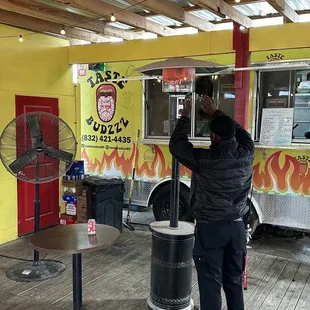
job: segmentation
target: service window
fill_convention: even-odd
[[[165,93],[162,92],[162,86],[161,81],[153,80],[146,81],[145,94],[145,105],[147,118],[146,119],[146,136],[154,138],[157,137],[167,137],[169,134],[169,96]]]
[[[235,96],[234,81],[234,77],[233,73],[228,75],[210,76],[200,77],[196,78],[196,92],[191,95],[193,113],[191,119],[191,130],[190,137],[197,140],[208,139],[210,131],[209,129],[210,117],[206,116],[201,107],[201,101],[204,95],[207,95],[213,98],[219,109],[220,109],[232,118],[234,117],[234,100]],[[172,108],[182,108],[183,101],[185,97],[184,95],[176,96],[172,96],[170,102],[168,95],[162,92],[162,85],[160,80],[147,80],[145,83],[145,111],[145,127],[146,138],[167,139],[170,135],[170,113]]]
[[[310,142],[305,137],[305,133],[310,130],[310,80],[310,70],[302,71],[283,71],[261,72],[260,74],[260,90],[258,98],[257,113],[257,123],[255,137],[259,142],[262,111],[265,108],[294,108],[294,120],[292,138],[292,142],[297,142],[301,140],[303,142]]]
[[[305,139],[305,133],[310,131],[310,70],[301,70],[296,72],[294,77],[295,85],[294,89],[295,93],[295,97],[294,104],[295,102],[294,119],[294,125],[295,129],[293,134],[295,139]],[[305,140],[308,141],[310,140]]]

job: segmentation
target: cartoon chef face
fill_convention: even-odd
[[[97,91],[97,112],[99,117],[101,121],[106,122],[107,122],[111,121],[114,116],[116,108],[116,91],[114,86],[109,84],[104,84],[99,87]],[[113,91],[114,88],[114,93]]]

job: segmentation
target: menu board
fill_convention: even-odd
[[[260,144],[264,145],[279,146],[291,145],[293,122],[294,112],[294,108],[272,108],[274,109],[268,108],[263,109],[261,127]]]

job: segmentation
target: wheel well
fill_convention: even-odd
[[[164,187],[171,184],[171,180],[168,180],[161,183],[156,186],[155,187],[152,191],[149,197],[147,205],[148,207],[153,204],[153,200],[158,191],[159,191]],[[181,181],[180,182],[180,188],[183,187],[188,189],[189,191],[189,186]]]
[[[252,197],[248,196],[248,203],[249,201],[256,212],[257,216],[258,216],[259,224],[262,224],[263,221],[261,220],[263,219],[262,216],[262,212],[260,208],[258,203],[257,202],[254,198],[255,197]]]

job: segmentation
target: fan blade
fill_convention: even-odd
[[[48,147],[44,147],[43,151],[46,155],[51,157],[56,158],[63,161],[67,163],[71,163],[73,158],[73,154],[62,150],[52,148],[47,146]]]
[[[34,149],[26,152],[10,164],[9,167],[12,171],[16,174],[21,170],[27,165],[31,162],[37,158],[37,151]]]
[[[31,135],[32,145],[34,147],[38,146],[36,145],[41,142],[42,136],[39,121],[37,115],[30,115],[26,117],[28,118],[27,119]]]

